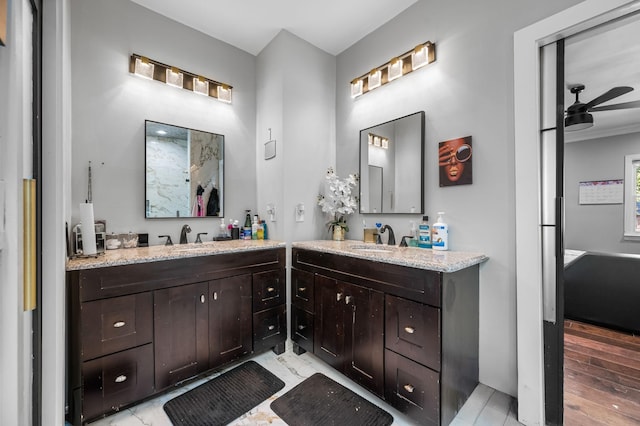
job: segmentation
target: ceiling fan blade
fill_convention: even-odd
[[[590,108],[627,93],[633,90],[633,87],[623,86],[615,87],[601,95],[592,100],[585,105],[586,109],[589,110]]]
[[[616,110],[634,108],[640,108],[640,101],[632,101],[630,102],[620,103],[616,104],[591,108],[590,111],[595,112],[601,111]]]

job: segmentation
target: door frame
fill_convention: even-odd
[[[516,215],[517,360],[518,380],[518,420],[525,425],[545,425],[545,390],[543,332],[542,256],[542,249],[540,228],[541,222],[541,198],[540,171],[541,159],[539,145],[540,99],[540,47],[640,9],[640,0],[611,0],[604,2],[597,0],[586,0],[581,3],[514,33],[514,119],[515,141]]]

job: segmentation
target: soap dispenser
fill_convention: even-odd
[[[438,212],[438,217],[436,223],[433,224],[432,231],[432,246],[433,250],[449,250],[448,233],[449,233],[448,226],[444,221],[444,212]]]
[[[431,235],[431,230],[428,221],[428,216],[424,215],[422,221],[422,222],[419,226],[418,246],[421,248],[432,248]]]

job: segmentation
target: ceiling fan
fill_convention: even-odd
[[[570,87],[570,92],[576,95],[575,103],[568,107],[565,118],[565,130],[570,131],[582,130],[593,126],[593,117],[590,112],[606,111],[640,107],[640,101],[634,101],[604,106],[596,107],[598,105],[632,91],[633,87],[623,86],[615,87],[586,103],[579,102],[579,94],[585,89],[585,85],[579,84]]]

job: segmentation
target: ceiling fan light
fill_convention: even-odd
[[[585,111],[581,113],[573,114],[566,117],[564,122],[565,126],[565,130],[570,131],[576,131],[585,129],[593,126],[593,116]]]

